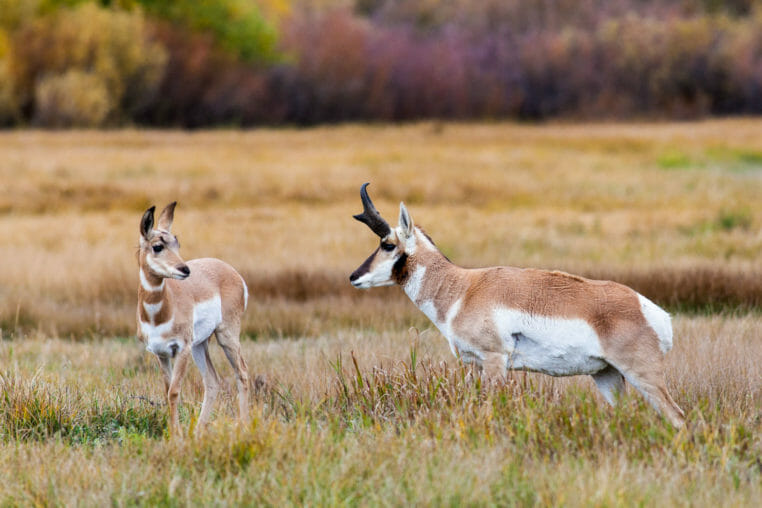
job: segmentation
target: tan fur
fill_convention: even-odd
[[[175,204],[166,207],[159,221],[159,229],[150,229],[153,211],[149,209],[144,216],[144,221],[151,220],[141,232],[139,259],[141,282],[138,288],[137,323],[137,337],[149,347],[165,342],[167,351],[173,351],[169,346],[178,342],[182,344],[177,355],[157,354],[163,376],[170,417],[170,433],[174,436],[181,436],[177,409],[182,381],[193,349],[199,348],[194,357],[202,373],[205,393],[197,428],[202,431],[210,416],[211,409],[219,389],[219,380],[208,353],[208,337],[194,337],[194,310],[199,303],[212,301],[219,296],[221,321],[213,330],[219,344],[223,349],[236,374],[238,388],[240,420],[246,424],[249,418],[248,401],[248,375],[246,363],[241,355],[239,338],[241,321],[245,309],[246,289],[242,278],[231,266],[217,259],[207,258],[193,260],[185,264],[178,253],[179,245],[170,231]],[[182,274],[185,266],[191,273],[182,280],[167,277],[172,273]],[[146,331],[162,330],[159,336],[148,337]],[[146,309],[146,305],[155,307],[160,304],[159,310],[153,314]],[[155,253],[152,246],[160,244],[164,247],[160,253]],[[167,269],[167,273],[156,273],[151,266]]]
[[[504,372],[496,356],[490,357],[489,353],[502,353],[502,340],[485,320],[483,309],[496,305],[517,309],[530,314],[573,319],[578,318],[587,321],[598,334],[605,356],[623,369],[632,371],[649,394],[676,425],[682,425],[683,414],[670,397],[663,382],[663,356],[658,345],[658,338],[643,316],[636,293],[630,288],[615,282],[592,280],[562,272],[504,267],[465,269],[450,263],[440,253],[422,249],[409,258],[407,270],[412,273],[419,265],[427,266],[428,276],[416,300],[417,305],[426,300],[434,301],[439,319],[444,319],[446,312],[458,299],[463,298],[461,309],[452,326],[460,336],[471,338],[471,346],[486,353],[485,370],[493,375]]]
[[[643,314],[638,294],[632,289],[612,281],[596,281],[558,271],[504,267],[467,269],[456,266],[438,251],[427,235],[413,225],[405,207],[401,204],[400,225],[382,239],[381,244],[394,244],[395,250],[389,251],[379,248],[349,278],[358,288],[385,284],[378,272],[396,260],[390,277],[391,281],[403,286],[410,282],[417,292],[410,296],[418,307],[433,305],[435,323],[445,323],[449,311],[457,312],[447,325],[467,353],[478,352],[479,364],[489,376],[501,376],[505,371],[505,337],[500,336],[492,317],[493,308],[513,309],[529,316],[585,321],[595,331],[603,357],[594,361],[603,360],[609,366],[593,375],[597,383],[606,383],[616,392],[624,387],[622,375],[632,382],[674,425],[681,426],[684,421],[683,412],[670,397],[664,383],[664,364],[658,336]],[[423,280],[413,280],[421,267],[425,268]]]

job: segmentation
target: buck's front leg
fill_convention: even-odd
[[[178,410],[178,406],[182,382],[187,369],[188,361],[190,354],[190,348],[186,347],[180,351],[176,358],[167,395],[169,410],[169,416],[170,438],[181,438],[182,434],[180,430]]]
[[[506,358],[504,354],[500,353],[484,353],[481,364],[482,370],[482,375],[485,381],[491,384],[497,383],[504,380],[506,372]]]

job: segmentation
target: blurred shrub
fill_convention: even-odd
[[[26,23],[37,17],[41,7],[41,0],[0,0],[0,28],[9,31],[15,30]]]
[[[0,28],[11,34],[10,56],[0,57],[0,76],[11,74],[0,86],[0,121],[71,117],[57,105],[75,80],[98,82],[108,93],[106,123],[129,120],[152,125],[198,127],[214,124],[243,125],[283,122],[305,124],[342,121],[409,120],[424,118],[545,118],[561,116],[576,118],[686,117],[762,112],[762,0],[609,0],[533,2],[522,0],[319,0],[262,0],[262,4],[247,0],[100,0],[100,7],[88,0],[0,0]],[[38,109],[37,98],[51,97],[44,115]],[[45,81],[45,93],[37,89]]]
[[[97,119],[104,107],[111,122],[124,120],[151,98],[161,77],[166,59],[166,52],[152,39],[144,18],[139,12],[127,12],[104,9],[87,2],[72,9],[65,9],[42,17],[20,28],[14,36],[15,74],[20,104],[23,110],[41,122],[46,118],[77,118],[77,122],[85,119],[98,120],[98,125],[107,119]],[[72,115],[71,106],[101,104],[96,112],[83,112]],[[75,83],[95,86],[92,94],[80,92],[88,96],[76,97]],[[46,97],[46,111],[42,112],[34,100]],[[70,101],[71,105],[64,106],[61,101],[65,99]]]
[[[113,108],[112,97],[105,83],[97,74],[85,72],[78,70],[70,70],[60,75],[50,75],[40,80],[35,89],[36,112],[34,120],[35,124],[51,127],[98,127],[103,125]]]
[[[0,126],[8,125],[14,123],[18,117],[18,109],[15,96],[13,75],[11,69],[11,57],[10,44],[7,36],[4,30],[0,29]]]
[[[479,118],[510,117],[542,119],[559,115],[590,118],[643,116],[682,117],[757,111],[762,79],[762,25],[758,11],[746,16],[706,15],[700,2],[687,2],[684,12],[672,5],[646,1],[632,9],[633,2],[592,2],[581,5],[571,0],[562,0],[549,6],[512,0],[479,2],[432,0],[426,1],[356,1],[354,11],[343,9],[303,9],[287,20],[282,30],[284,51],[291,56],[291,63],[270,69],[269,96],[286,121],[304,124],[352,120],[404,120],[420,118]]]
[[[292,0],[158,0],[0,0],[0,27],[4,16],[1,11],[4,4],[11,4],[11,12],[32,12],[38,15],[51,13],[63,9],[68,9],[87,3],[94,3],[103,7],[127,11],[141,11],[154,19],[171,21],[183,29],[210,35],[220,48],[247,62],[270,62],[276,60],[277,31],[271,21],[280,19],[289,11]],[[23,4],[22,8],[12,4]],[[8,17],[19,17],[17,13]],[[268,14],[270,21],[263,13]]]
[[[247,125],[258,123],[274,123],[282,120],[280,105],[271,101],[266,70],[244,63],[217,47],[212,36],[185,31],[169,23],[160,23],[156,28],[157,39],[166,50],[168,57],[162,78],[155,93],[134,116],[135,121],[154,125],[196,127],[214,124]]]
[[[464,117],[473,113],[471,101],[478,96],[470,82],[466,46],[457,33],[442,38],[422,37],[414,28],[402,26],[390,27],[376,26],[346,10],[340,9],[315,14],[308,13],[292,18],[283,35],[283,43],[288,54],[294,55],[294,65],[281,67],[272,77],[273,95],[286,104],[285,120],[309,124],[323,121],[368,120],[404,120],[425,117]]]
[[[282,66],[273,76],[279,99],[287,105],[286,120],[306,124],[324,121],[346,120],[363,117],[367,107],[369,63],[365,55],[372,27],[344,10],[317,15],[304,13],[292,19],[286,29],[283,43],[288,53],[294,57],[294,65]]]
[[[202,1],[192,0],[133,0],[144,8],[146,13],[178,23],[194,31],[210,35],[222,49],[247,62],[263,63],[277,61],[276,45],[277,41],[277,33],[274,27],[270,25],[261,13],[256,2],[249,0],[206,0]]]
[[[758,94],[762,81],[762,17],[758,14],[741,20],[732,19],[725,16],[684,18],[673,17],[665,20],[632,16],[608,22],[598,33],[598,44],[604,55],[601,73],[606,79],[605,89],[617,91],[619,96],[628,98],[629,106],[619,113],[626,115],[639,111],[656,113],[670,117],[698,116],[711,113],[719,114],[760,111]]]

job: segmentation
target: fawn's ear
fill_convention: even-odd
[[[412,219],[403,202],[400,202],[400,206],[399,223],[398,225],[404,239],[410,238],[413,233],[414,225]]]
[[[177,203],[176,201],[167,205],[161,213],[158,222],[158,229],[164,230],[171,233],[171,228],[173,221],[175,207]]]
[[[148,239],[153,228],[154,222],[154,216],[155,206],[152,206],[144,212],[140,224],[140,233],[143,238]]]

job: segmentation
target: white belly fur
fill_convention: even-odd
[[[598,335],[588,323],[581,319],[570,319],[531,315],[514,309],[499,307],[493,310],[492,317],[498,333],[503,342],[508,359],[506,368],[535,371],[556,376],[560,376],[595,373],[606,367]]]
[[[193,326],[194,332],[193,341],[193,345],[199,344],[208,339],[215,330],[222,322],[222,305],[220,296],[218,295],[210,299],[200,302],[195,305],[193,311]]]
[[[158,356],[167,357],[173,357],[183,349],[184,343],[180,338],[171,336],[174,323],[174,318],[157,326],[150,323],[140,322],[141,332],[146,340],[146,350]],[[193,310],[193,341],[191,346],[205,342],[222,322],[222,310],[221,299],[218,295],[210,299],[195,304]]]

